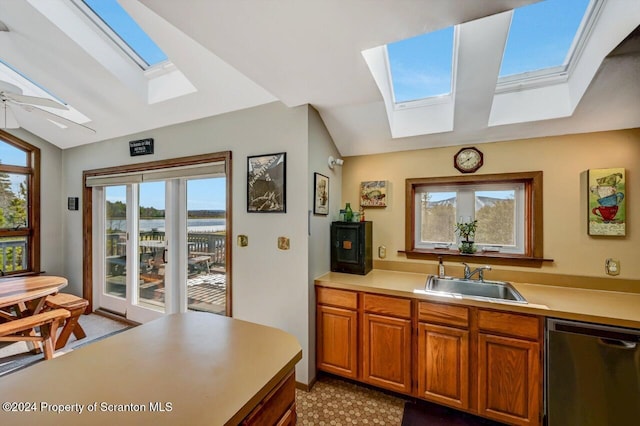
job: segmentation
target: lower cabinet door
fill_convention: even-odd
[[[358,344],[357,337],[357,312],[347,309],[318,305],[317,310],[317,365],[320,370],[346,377],[356,379],[358,374],[357,363],[357,348]]]
[[[478,401],[479,415],[516,425],[536,425],[541,424],[541,356],[539,343],[525,340],[480,333],[478,337]]]
[[[468,409],[469,403],[469,331],[460,329],[430,324],[421,322],[418,326],[418,358],[417,362],[418,388],[418,395],[422,398],[435,402],[461,409]]]
[[[411,320],[396,318],[373,314],[365,313],[363,317],[363,380],[368,383],[377,386],[399,392],[411,393]]]

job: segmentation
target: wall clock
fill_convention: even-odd
[[[458,170],[463,173],[472,173],[478,170],[483,164],[483,153],[474,147],[466,147],[459,150],[454,156],[454,167]]]

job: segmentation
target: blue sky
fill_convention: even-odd
[[[167,56],[138,25],[118,3],[117,0],[83,0],[87,5],[111,27],[132,49],[138,53],[147,64],[154,65],[160,62],[167,60]]]
[[[404,102],[428,97],[448,94],[451,90],[452,55],[453,45],[453,26],[445,29],[429,33],[387,45],[388,55],[391,69],[394,93],[396,102]]]
[[[570,48],[590,0],[546,0],[514,10],[506,48],[500,72],[500,77],[562,65]],[[450,93],[451,82],[453,47],[453,27],[444,29],[388,44],[387,48],[394,92],[396,102],[404,102]]]
[[[192,179],[188,180],[187,189],[187,210],[226,210],[226,178],[209,178],[207,179]],[[164,182],[146,182],[141,184],[140,195],[140,205],[144,207],[152,207],[163,210],[166,208],[164,195],[165,193]],[[108,199],[111,201],[120,201],[125,202],[126,194],[125,186],[115,186],[107,188]]]
[[[563,64],[588,4],[590,0],[547,0],[517,9],[514,13],[500,73],[503,76],[556,66]]]

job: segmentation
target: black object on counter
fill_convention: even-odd
[[[372,269],[372,221],[365,221],[363,222],[332,222],[331,227],[331,271],[365,275]]]

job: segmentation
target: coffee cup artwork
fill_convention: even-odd
[[[592,209],[592,213],[596,215],[601,217],[605,221],[612,221],[616,216],[618,209],[618,205],[614,206],[602,206],[596,207]]]
[[[609,169],[592,169],[588,170],[588,190],[589,209],[588,214],[589,218],[588,229],[589,235],[624,236],[626,232],[625,187],[625,170],[622,168],[613,168]]]

